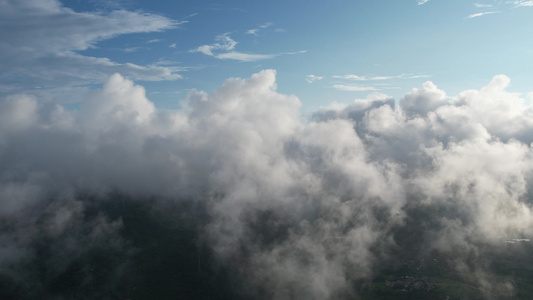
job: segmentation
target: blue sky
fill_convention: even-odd
[[[245,77],[264,69],[276,69],[279,92],[298,95],[306,112],[334,102],[349,103],[374,93],[388,94],[398,100],[415,87],[419,88],[426,81],[431,81],[452,96],[465,89],[483,87],[494,75],[504,74],[512,78],[510,90],[525,93],[532,91],[533,76],[530,70],[533,63],[533,1],[480,0],[476,1],[456,0],[294,1],[158,1],[124,0],[110,1],[2,0],[0,4],[2,26],[0,92],[2,97],[22,93],[39,95],[42,99],[64,103],[77,103],[86,92],[101,86],[113,73],[117,72],[145,87],[149,98],[162,108],[176,108],[191,89],[212,91],[230,77]]]

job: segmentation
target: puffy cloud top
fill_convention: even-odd
[[[266,298],[283,299],[294,298],[323,299],[354,296],[353,282],[374,275],[381,262],[395,255],[390,250],[402,244],[397,232],[416,226],[424,250],[455,251],[457,268],[465,268],[464,258],[482,253],[486,244],[497,245],[505,237],[526,232],[533,224],[531,201],[533,159],[530,146],[533,131],[531,111],[520,95],[507,92],[508,77],[498,75],[485,88],[463,92],[452,99],[430,82],[406,95],[398,104],[383,95],[376,95],[349,106],[334,106],[320,110],[307,122],[299,116],[299,99],[276,92],[275,70],[264,70],[247,79],[231,78],[211,94],[194,90],[188,95],[186,109],[182,111],[160,111],[147,99],[143,88],[117,74],[111,76],[101,89],[87,94],[80,112],[69,111],[60,106],[43,104],[26,95],[11,96],[1,101],[0,162],[0,221],[9,225],[0,230],[0,265],[22,266],[22,262],[33,255],[33,241],[44,235],[59,247],[67,247],[65,236],[79,247],[114,237],[123,224],[102,216],[85,222],[82,217],[87,205],[77,192],[102,195],[114,190],[132,196],[142,195],[199,203],[206,209],[208,217],[198,233],[213,252],[218,263],[232,268],[247,292],[254,295],[267,290]],[[471,272],[484,273],[483,265],[471,265]],[[78,233],[84,230],[91,233],[84,237]],[[417,214],[421,209],[428,217]],[[15,276],[1,271],[2,276]]]

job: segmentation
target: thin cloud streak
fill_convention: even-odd
[[[250,62],[268,59],[272,59],[278,55],[272,54],[252,54],[233,51],[230,52],[213,55],[214,58],[225,60],[225,59],[234,60],[245,62]]]
[[[333,78],[345,79],[357,81],[376,81],[381,80],[402,79],[411,79],[424,78],[428,78],[431,76],[427,75],[415,75],[405,74],[390,76],[362,76],[350,74],[346,75],[334,75]]]
[[[467,18],[472,19],[470,18],[475,18],[491,14],[500,13],[499,11],[491,11],[489,12],[484,12],[472,14],[466,17]]]
[[[468,15],[465,19],[475,18],[490,14],[501,13],[505,13],[509,9],[523,7],[529,7],[533,6],[533,0],[514,0],[512,1],[499,1],[493,4],[476,2],[476,3],[472,4],[477,8],[483,9],[484,8],[488,9],[491,8],[495,10],[482,12],[475,13]]]
[[[475,3],[474,6],[478,8],[489,8],[494,6],[491,4]]]
[[[363,86],[349,85],[345,85],[337,84],[332,86],[333,88],[344,91],[356,92],[371,91],[375,91],[379,90],[378,88],[371,86]]]

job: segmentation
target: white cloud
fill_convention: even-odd
[[[120,50],[126,53],[130,53],[137,52],[137,51],[149,49],[150,48],[142,47],[130,47],[126,48]]]
[[[251,54],[239,52],[231,51],[232,52],[228,52],[219,54],[213,56],[219,59],[225,59],[236,60],[245,62],[249,62],[267,59],[271,59],[277,55],[269,54]]]
[[[122,72],[139,80],[164,80],[180,78],[175,69],[162,67],[140,66],[125,63],[121,64],[110,61],[104,58],[95,58],[74,52],[94,47],[97,42],[123,34],[160,31],[175,28],[181,23],[155,14],[121,10],[101,13],[76,12],[62,6],[57,0],[30,0],[18,1],[0,0],[0,17],[8,26],[0,26],[0,45],[2,72],[0,76],[2,84],[1,90],[20,91],[30,91],[36,86],[45,86],[49,91],[55,88],[101,82],[103,73],[106,77],[115,72]],[[106,67],[101,70],[95,70],[98,65]],[[25,81],[15,80],[24,77]]]
[[[398,79],[409,79],[426,78],[430,76],[426,75],[419,75],[405,74],[390,76],[362,76],[350,74],[346,75],[336,75],[332,77],[334,78],[345,79],[359,81],[383,80]]]
[[[509,1],[517,7],[528,7],[533,6],[533,1],[529,0],[519,0],[515,1]]]
[[[416,0],[418,1],[418,5],[422,5],[430,1],[431,0]]]
[[[144,13],[125,11],[113,11],[107,14],[83,13],[78,13],[63,7],[55,0],[35,1],[37,0],[11,1],[3,0],[1,16],[4,21],[10,24],[9,29],[4,27],[1,32],[3,37],[2,42],[3,51],[23,51],[27,54],[33,55],[72,50],[84,50],[92,46],[98,41],[122,34],[141,32],[152,32],[175,28],[179,23],[161,16]],[[28,24],[25,20],[30,17],[34,23]]]
[[[487,275],[469,279],[471,283],[491,288],[506,278],[490,272],[483,258],[511,235],[529,232],[532,225],[533,158],[530,145],[533,140],[533,113],[520,94],[507,92],[510,78],[499,74],[480,90],[468,90],[451,99],[431,81],[412,91],[398,102],[383,94],[374,94],[351,105],[334,105],[320,110],[309,119],[301,117],[299,98],[276,92],[276,71],[264,70],[246,79],[231,78],[211,94],[192,90],[187,97],[186,109],[179,111],[160,110],[146,97],[144,88],[115,73],[102,87],[87,94],[80,110],[74,112],[27,95],[14,95],[0,101],[0,218],[0,266],[9,265],[9,273],[0,268],[2,276],[40,289],[62,272],[57,263],[43,264],[43,276],[26,276],[28,261],[44,241],[50,246],[51,261],[84,263],[79,259],[81,251],[108,244],[119,244],[121,219],[108,220],[104,211],[89,206],[95,199],[112,191],[132,197],[150,211],[155,207],[164,220],[175,220],[165,205],[154,200],[162,198],[173,205],[189,203],[198,210],[190,224],[217,265],[228,269],[251,298],[258,298],[264,290],[273,291],[270,298],[332,299],[342,295],[357,296],[358,282],[372,280],[387,262],[410,258],[428,261],[436,254],[451,268],[446,271]],[[91,221],[88,217],[91,208],[99,217]],[[409,249],[422,249],[405,254]]]
[[[496,1],[492,4],[486,3],[474,3],[475,8],[491,8],[492,10],[490,11],[475,13],[469,15],[465,18],[474,18],[482,16],[489,14],[500,13],[507,11],[510,7],[514,8],[523,7],[533,6],[533,1],[529,0],[510,0],[506,1]]]
[[[418,89],[414,88],[411,93],[410,93],[403,98],[401,102],[401,107],[408,117],[421,116],[426,116],[428,112],[433,111],[440,106],[446,104],[446,95],[444,91],[438,89],[436,85],[429,81],[423,84],[423,89]]]
[[[430,76],[424,75],[404,74],[389,76],[364,76],[352,74],[345,75],[336,75],[332,76],[333,78],[354,81],[384,81],[396,79],[410,79],[425,78]],[[371,85],[365,85],[365,86],[349,84],[337,84],[333,85],[333,88],[345,91],[376,91],[390,89],[398,89],[398,87],[394,87],[383,84],[374,83]]]
[[[291,55],[302,54],[307,53],[307,50],[301,50],[299,51],[287,52],[276,54],[279,55]]]
[[[35,92],[35,86],[47,86],[46,90],[62,88],[64,92],[74,85],[82,84],[95,83],[115,72],[119,72],[130,78],[137,78],[141,80],[155,81],[164,80],[175,80],[181,78],[180,72],[186,69],[178,66],[156,64],[144,66],[128,63],[123,64],[114,62],[105,58],[100,58],[90,57],[68,51],[49,55],[44,58],[39,58],[34,61],[19,62],[17,67],[24,70],[24,73],[16,72],[7,72],[0,76],[6,78],[17,75],[25,75],[25,81],[5,81],[4,85],[11,84],[14,88],[11,93],[21,90],[27,92]],[[30,70],[32,74],[27,74]]]
[[[260,30],[265,29],[272,26],[274,24],[270,22],[266,22],[268,23],[265,23],[256,28],[251,29],[247,30],[245,34],[257,35],[257,34]]]
[[[476,3],[473,5],[478,8],[489,8],[494,6],[492,4]]]
[[[257,35],[257,33],[259,29],[255,28],[253,29],[247,30],[246,33],[247,34]]]
[[[229,33],[225,33],[216,37],[216,43],[210,45],[206,45],[200,46],[196,49],[191,52],[199,52],[209,56],[216,56],[213,52],[214,50],[229,51],[234,49],[237,44],[237,42],[230,37]]]
[[[367,77],[363,76],[353,75],[334,75],[333,78],[347,79],[352,80],[358,80],[363,81],[368,80]]]
[[[307,52],[306,50],[299,51],[295,52],[291,52],[272,54],[260,54],[240,52],[234,50],[238,43],[229,36],[229,32],[216,37],[214,44],[208,45],[204,45],[200,46],[195,49],[190,51],[194,53],[201,53],[205,55],[211,56],[218,59],[227,60],[225,59],[247,62],[257,61],[266,59],[270,59],[282,55],[288,55],[299,54]]]
[[[324,79],[324,77],[322,76],[311,75],[313,74],[309,75],[307,75],[305,79],[308,83],[312,83],[312,82]]]
[[[527,95],[527,98],[530,104],[533,104],[533,92],[529,92]]]
[[[336,84],[332,86],[333,88],[344,91],[375,91],[379,90],[375,87],[371,86],[366,86],[350,85],[346,85]]]
[[[469,18],[474,18],[490,14],[499,13],[498,11],[491,11],[487,12],[484,12],[472,14],[466,17]]]

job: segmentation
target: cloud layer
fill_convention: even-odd
[[[357,296],[356,283],[373,277],[384,264],[414,256],[425,257],[434,252],[453,254],[447,263],[464,274],[478,274],[471,279],[495,293],[513,295],[513,285],[508,282],[493,285],[484,265],[470,262],[469,258],[482,256],[487,245],[496,247],[508,239],[527,235],[533,221],[531,202],[533,159],[530,145],[533,141],[533,114],[519,94],[506,92],[510,79],[501,74],[480,90],[467,90],[452,98],[430,81],[413,90],[397,103],[381,94],[346,106],[334,106],[317,111],[308,122],[299,116],[299,98],[276,92],[276,71],[265,70],[246,79],[231,78],[211,94],[193,90],[188,96],[184,111],[160,111],[147,99],[143,88],[117,74],[113,75],[102,88],[88,94],[80,112],[69,111],[58,105],[46,105],[27,95],[11,95],[0,102],[0,212],[0,275],[20,284],[27,269],[25,263],[40,256],[35,241],[51,244],[46,276],[30,280],[46,287],[46,280],[68,269],[69,264],[91,249],[128,253],[125,249],[134,249],[120,233],[124,226],[122,221],[103,212],[91,213],[86,195],[103,198],[111,192],[118,192],[129,197],[165,199],[179,203],[197,203],[206,213],[195,215],[204,224],[196,230],[197,240],[210,249],[217,264],[231,270],[232,280],[239,282],[239,292],[255,298],[278,299],[337,299]],[[126,271],[127,257],[125,253],[112,268]],[[127,276],[124,272],[115,271],[113,277]],[[408,232],[411,240],[401,237]]]

